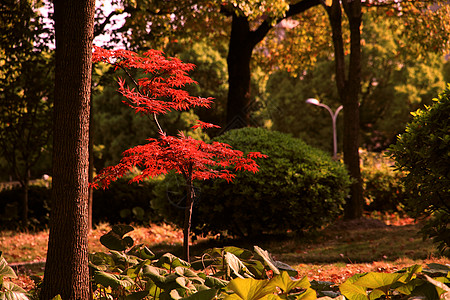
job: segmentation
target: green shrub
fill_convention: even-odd
[[[435,219],[431,219],[423,229],[424,233],[439,243],[439,249],[450,256],[450,230],[448,221],[450,214],[450,91],[450,84],[446,90],[433,100],[433,104],[413,113],[413,120],[408,124],[404,133],[399,136],[397,142],[389,150],[390,155],[395,159],[397,168],[407,174],[404,179],[405,187],[409,194],[408,207],[416,218],[435,214]],[[447,222],[442,225],[439,220]]]
[[[256,174],[239,171],[232,183],[219,180],[198,182],[198,195],[193,215],[193,232],[200,234],[209,234],[226,233],[239,236],[253,236],[268,232],[285,232],[291,230],[299,232],[308,229],[316,229],[331,222],[341,214],[348,191],[350,180],[345,168],[341,163],[335,162],[325,153],[309,146],[300,140],[278,132],[273,132],[260,128],[243,128],[245,129],[232,130],[217,138],[217,141],[229,144],[234,148],[247,152],[258,151],[269,156],[256,162],[261,168]],[[182,210],[176,208],[184,203],[181,198],[184,190],[183,181],[174,174],[169,174],[155,189],[156,198],[152,202],[152,206],[167,220],[180,225],[183,219]],[[176,191],[181,191],[177,198]]]
[[[396,213],[394,212],[404,213],[405,200],[406,196],[405,190],[402,180],[404,176],[402,172],[393,169],[394,161],[386,157],[385,153],[379,153],[363,151],[360,155],[361,159],[362,159],[361,170],[364,191],[365,203],[364,210],[371,212],[376,211],[381,212]]]

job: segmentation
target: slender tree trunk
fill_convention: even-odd
[[[28,228],[29,224],[29,220],[28,216],[29,212],[29,180],[28,171],[25,176],[26,177],[23,182],[23,191],[24,193],[22,201],[22,225],[24,229]]]
[[[89,299],[88,240],[88,177],[89,155],[88,151],[89,135],[89,114],[90,100],[92,41],[93,33],[95,0],[54,0],[56,43],[56,59],[55,80],[53,158],[52,207],[50,222],[50,232],[46,265],[43,284],[40,298],[44,300],[51,299],[59,294],[64,300]]]
[[[185,216],[183,230],[183,249],[184,259],[188,262],[190,262],[190,234],[192,219],[192,215],[195,196],[195,193],[193,185],[192,174],[192,166],[186,179],[187,187],[187,194],[185,212]]]
[[[350,33],[351,42],[350,49],[350,58],[348,68],[348,74],[346,74],[346,69],[343,38],[342,37],[342,15],[341,2],[338,0],[333,0],[331,7],[325,7],[329,17],[332,33],[335,57],[336,82],[339,95],[343,105],[344,117],[344,162],[350,174],[354,181],[351,186],[351,192],[345,208],[345,219],[354,219],[362,217],[363,209],[363,200],[359,153],[359,99],[361,76],[361,49],[360,42],[361,38],[360,34],[361,16],[361,0],[355,0],[350,1],[346,0],[342,1],[346,15],[349,19]]]
[[[363,193],[360,167],[359,146],[359,97],[361,89],[361,35],[360,28],[362,19],[361,4],[361,0],[344,0],[343,3],[344,10],[349,20],[350,34],[350,55],[348,81],[347,83],[348,91],[348,97],[346,105],[347,109],[347,117],[344,117],[344,130],[347,141],[344,141],[344,162],[348,167],[351,177],[355,180],[351,187],[351,195],[350,202],[345,209],[345,218],[350,219],[361,218],[363,213]]]

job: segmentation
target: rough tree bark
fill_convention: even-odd
[[[54,0],[55,31],[56,35],[56,60],[55,83],[53,157],[52,208],[50,222],[50,232],[46,265],[42,290],[40,295],[41,299],[48,300],[59,294],[64,299],[89,299],[89,283],[87,238],[88,230],[88,177],[89,155],[88,151],[89,133],[89,116],[90,98],[92,42],[93,36],[95,0]]]
[[[330,7],[325,6],[331,24],[335,58],[336,83],[341,103],[343,104],[344,120],[344,161],[354,182],[351,187],[351,193],[345,208],[345,219],[354,219],[362,217],[363,207],[362,181],[361,179],[359,151],[359,96],[361,85],[361,39],[360,28],[362,15],[361,8],[361,0],[343,0],[342,5],[349,21],[350,33],[350,56],[347,75],[346,68],[343,37],[342,36],[342,15],[341,4],[339,0],[333,0]]]

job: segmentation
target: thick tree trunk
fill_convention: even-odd
[[[232,25],[227,62],[228,66],[229,86],[227,104],[227,121],[226,130],[245,127],[250,124],[250,106],[251,102],[250,89],[251,72],[250,71],[250,63],[253,47],[250,41],[250,31],[249,24],[246,18],[233,15],[232,20]]]
[[[93,106],[92,95],[91,93],[90,101],[90,105],[89,128],[89,164],[88,179],[89,183],[93,183],[94,173],[94,164],[93,145],[94,147],[93,141],[94,143],[93,136]],[[92,214],[93,206],[93,188],[89,186],[88,201],[88,228],[89,232],[92,230],[93,226],[93,218]]]
[[[50,232],[46,266],[40,299],[48,300],[59,294],[64,299],[89,299],[89,285],[87,237],[88,231],[88,177],[89,155],[88,151],[89,135],[89,108],[90,104],[91,64],[94,11],[95,0],[55,0],[54,5],[55,10],[56,56],[54,118],[53,157],[52,208],[50,222]]]
[[[363,200],[359,153],[359,99],[361,76],[361,49],[360,42],[361,38],[360,34],[361,16],[361,0],[356,0],[350,1],[344,0],[342,4],[349,20],[351,43],[350,47],[351,51],[347,75],[346,72],[344,45],[342,35],[342,15],[341,2],[338,0],[333,0],[332,5],[326,8],[329,18],[332,30],[336,69],[336,82],[339,95],[343,105],[344,117],[344,161],[350,174],[354,181],[351,187],[350,199],[348,199],[345,209],[345,219],[354,219],[362,217],[363,209]]]

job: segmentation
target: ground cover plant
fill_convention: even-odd
[[[191,264],[169,253],[155,255],[145,244],[133,239],[130,235],[134,230],[130,225],[115,225],[107,232],[108,227],[102,228],[103,235],[99,238],[103,248],[92,253],[90,258],[92,289],[94,293],[94,299],[102,299],[106,297],[113,299],[141,299],[145,297],[149,299],[178,299],[182,297],[194,297],[200,299],[225,298],[230,299],[260,299],[268,296],[285,299],[314,299],[325,296],[341,299],[343,294],[348,299],[373,299],[385,298],[396,299],[406,299],[414,295],[425,295],[426,299],[436,299],[448,296],[449,270],[448,261],[436,261],[427,265],[409,264],[407,267],[384,269],[379,264],[376,270],[359,269],[357,274],[350,274],[339,282],[332,280],[327,282],[318,278],[313,278],[301,271],[279,261],[277,257],[257,246],[248,249],[237,247],[217,247],[205,249]],[[2,293],[11,299],[25,299],[25,290],[20,287],[17,281],[5,279],[16,275],[2,257],[0,270],[2,281],[5,276]],[[320,269],[314,272],[320,275]],[[351,269],[347,264],[345,269]]]

